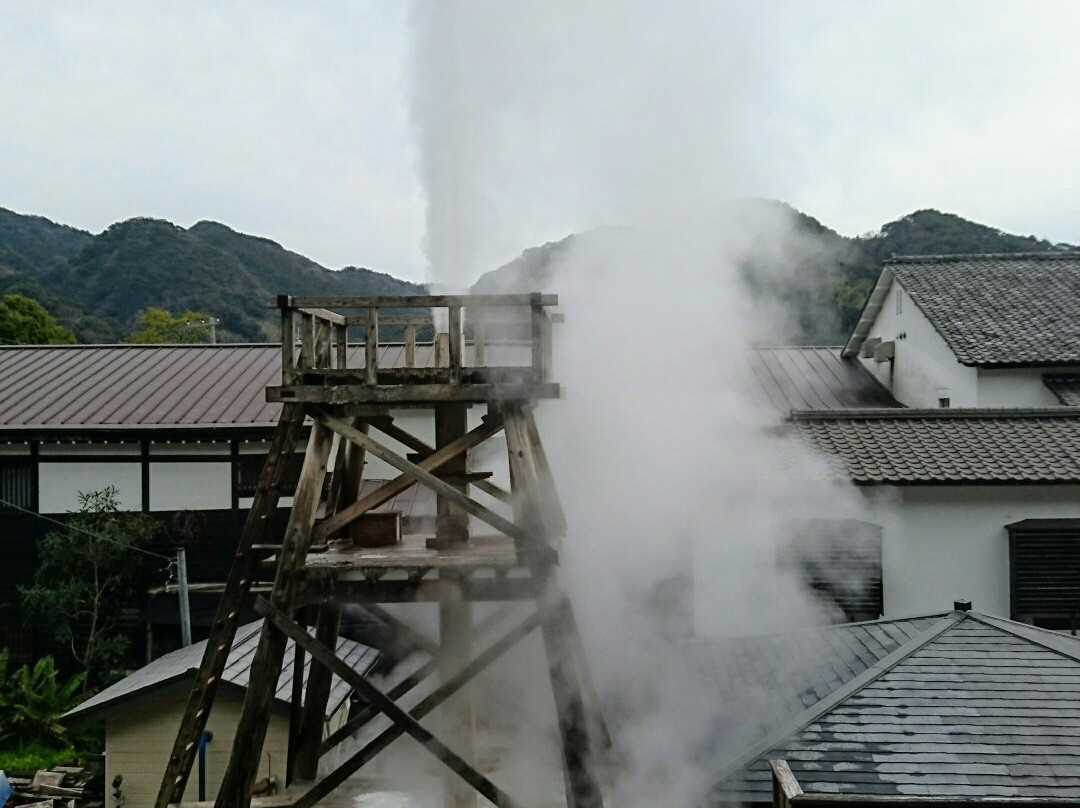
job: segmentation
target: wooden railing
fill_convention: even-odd
[[[304,384],[305,374],[350,381],[354,384],[421,384],[426,381],[459,384],[474,370],[496,378],[500,369],[487,364],[488,331],[497,328],[505,334],[508,327],[528,345],[530,363],[527,367],[516,366],[513,370],[540,385],[551,380],[551,316],[546,309],[558,305],[557,294],[527,294],[481,295],[384,296],[375,297],[279,296],[276,302],[282,322],[282,386]],[[386,369],[379,367],[380,348],[391,344],[404,346],[404,368]],[[421,367],[417,365],[418,333],[434,334],[432,362]],[[349,350],[350,331],[363,333],[362,365],[354,360],[358,352]],[[429,316],[416,315],[415,309],[445,310],[445,314]],[[392,331],[398,339],[380,341],[380,332]],[[466,342],[472,347],[471,363],[466,361]],[[439,322],[445,331],[434,330]]]

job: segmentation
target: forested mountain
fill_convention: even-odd
[[[372,270],[350,267],[334,272],[268,239],[238,233],[222,224],[204,221],[186,229],[160,219],[137,218],[115,224],[96,236],[56,224],[40,217],[24,216],[0,209],[0,293],[15,292],[38,300],[83,341],[120,341],[130,330],[140,310],[151,306],[177,313],[193,309],[220,319],[219,336],[222,340],[258,341],[279,339],[274,312],[265,305],[276,294],[416,294],[424,287]]]
[[[770,311],[786,310],[788,317],[762,338],[772,341],[799,344],[840,344],[847,338],[881,269],[882,262],[895,255],[1038,252],[1077,249],[1074,245],[1051,242],[1031,236],[1016,236],[933,209],[921,210],[884,225],[879,232],[854,238],[844,237],[807,215],[783,203],[769,200],[740,200],[719,213],[723,237],[738,262],[742,280],[757,299],[769,305]],[[607,238],[627,236],[628,229],[604,228],[525,250],[517,259],[482,276],[473,287],[474,291],[558,290],[561,261],[577,240],[601,233]]]
[[[242,234],[216,222],[202,221],[187,229],[163,220],[138,218],[115,224],[98,235],[0,208],[0,295],[13,292],[37,299],[83,342],[118,341],[130,332],[139,311],[148,307],[208,313],[222,321],[217,333],[224,340],[277,340],[275,313],[264,304],[276,294],[422,294],[423,286],[367,269],[350,267],[335,272],[266,238]],[[1015,236],[937,210],[921,210],[883,226],[878,233],[849,239],[784,203],[766,200],[740,200],[712,213],[717,235],[737,261],[743,283],[773,311],[787,310],[789,317],[763,338],[778,342],[837,344],[847,336],[884,260],[893,255],[1047,251],[1072,248],[1029,236]],[[629,228],[606,228],[526,250],[518,259],[479,278],[474,290],[559,290],[558,258],[583,237],[630,238]]]

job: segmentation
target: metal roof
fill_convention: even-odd
[[[128,708],[160,693],[181,689],[190,685],[201,663],[207,641],[202,641],[162,656],[86,700],[66,714],[64,718],[82,725],[100,720],[110,714]],[[239,627],[222,676],[222,683],[246,689],[252,659],[257,648],[262,621]],[[339,636],[336,654],[360,673],[368,673],[380,654],[374,649]],[[292,650],[293,642],[289,640],[275,695],[275,702],[286,707],[291,701],[292,675],[295,656]],[[327,706],[327,716],[332,715],[344,702],[353,688],[335,674],[332,681],[330,697]],[[311,655],[305,655],[305,681],[311,662]]]
[[[1080,365],[1080,318],[1076,317],[1076,306],[1080,296],[1080,252],[1037,253],[901,257],[887,261],[843,353],[855,357],[894,280],[900,284],[948,344],[961,364],[979,367]]]
[[[1064,408],[1057,410],[897,410],[793,413],[793,429],[808,443],[822,452],[838,472],[862,484],[1048,483],[1080,483],[1080,413]]]
[[[784,418],[794,410],[840,410],[852,408],[897,408],[901,407],[885,387],[856,360],[842,357],[840,347],[757,347],[749,353],[745,387],[752,401],[759,407],[774,410]]]
[[[1080,757],[1080,639],[970,612],[956,612],[939,620],[879,662],[836,689],[786,725],[775,730],[721,770],[709,797],[714,803],[771,801],[768,759],[786,759],[805,793],[969,799],[1003,797],[1033,799],[1080,797],[1080,776],[1075,765]]]
[[[232,345],[100,345],[0,346],[0,377],[3,381],[3,394],[0,398],[0,431],[69,431],[272,428],[276,423],[281,405],[266,402],[266,387],[280,384],[281,348],[276,344],[240,344]],[[487,345],[487,364],[512,366],[530,362],[528,349],[517,342]],[[379,367],[404,367],[404,345],[380,345]],[[432,364],[432,345],[416,345],[416,364],[422,367]],[[363,367],[363,345],[350,346],[349,365]]]

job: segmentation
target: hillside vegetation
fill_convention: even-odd
[[[266,302],[277,294],[393,295],[423,293],[423,286],[368,269],[351,267],[333,271],[266,238],[240,233],[220,223],[204,220],[187,229],[160,219],[138,218],[114,224],[98,235],[0,208],[0,296],[15,293],[38,301],[82,342],[116,342],[131,334],[141,311],[162,308],[175,316],[192,310],[219,319],[218,340],[277,341],[277,324]],[[879,232],[856,238],[844,237],[810,216],[777,201],[741,199],[715,212],[718,234],[736,256],[740,278],[756,299],[773,311],[786,310],[788,317],[774,322],[770,340],[806,344],[838,344],[847,336],[884,260],[894,255],[1027,252],[1072,249],[1031,236],[1013,235],[936,210],[921,210],[884,225]],[[599,233],[612,238],[632,238],[629,228],[605,228],[525,250],[516,260],[479,278],[474,290],[559,290],[558,259],[580,239]]]

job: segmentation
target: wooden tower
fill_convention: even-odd
[[[541,629],[560,727],[568,807],[601,808],[612,766],[612,747],[590,683],[573,611],[557,580],[558,548],[566,527],[532,410],[539,400],[559,397],[559,386],[551,380],[551,314],[556,295],[378,297],[279,297],[282,324],[282,383],[268,389],[268,399],[284,405],[155,806],[161,808],[181,800],[247,595],[268,557],[276,568],[270,597],[255,600],[264,622],[229,763],[215,807],[247,808],[289,638],[297,653],[289,737],[289,788],[273,805],[309,806],[317,803],[403,733],[410,735],[449,769],[446,805],[461,808],[476,805],[478,792],[499,807],[519,804],[477,769],[473,753],[474,710],[467,683],[534,629]],[[440,638],[427,661],[384,693],[335,655],[341,605],[355,602],[407,633],[412,630],[378,604],[426,601],[439,609]],[[416,484],[432,489],[438,499],[434,535],[389,538],[390,546],[365,547],[378,528],[371,511]],[[534,601],[536,610],[497,638],[482,637],[472,618],[473,602]],[[342,729],[323,739],[324,714],[333,673],[348,682],[367,704]],[[490,473],[470,467],[470,451],[500,433],[505,435],[511,490],[492,484]],[[436,427],[433,447],[396,423],[391,412],[407,408],[431,412]],[[401,474],[362,496],[363,466],[368,454],[394,467]],[[286,463],[308,422],[311,426],[296,491],[281,491]],[[319,779],[321,756],[359,731],[361,748]],[[293,502],[284,536],[270,536],[268,527],[280,496],[291,494]],[[499,327],[523,338],[513,351],[484,339],[484,332]],[[429,345],[417,343],[417,328],[430,328],[432,309],[447,328]],[[419,721],[441,705],[440,739]],[[469,494],[471,486],[505,504],[489,507]],[[475,407],[487,407],[481,421],[470,430],[466,416]],[[384,435],[412,450],[406,457],[385,446]],[[348,346],[348,328],[365,333],[363,345]],[[470,535],[470,523],[492,528],[491,535]],[[380,330],[398,335],[395,345],[380,344]],[[303,654],[311,656],[310,674],[303,680]],[[334,472],[326,473],[337,435]]]

